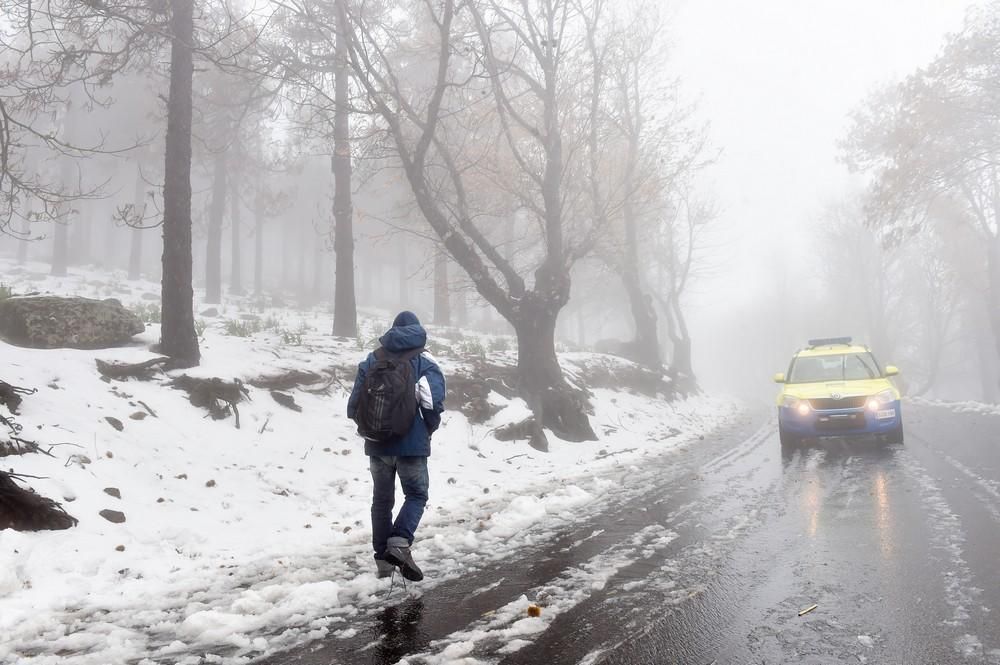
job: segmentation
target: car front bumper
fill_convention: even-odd
[[[810,410],[805,416],[792,407],[779,407],[779,421],[782,429],[786,432],[801,436],[819,437],[826,436],[849,436],[871,434],[886,434],[898,428],[901,423],[901,408],[900,401],[896,400],[881,407],[878,412],[865,408],[858,408],[827,410]]]

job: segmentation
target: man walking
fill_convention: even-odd
[[[396,566],[407,580],[420,581],[424,575],[412,558],[410,549],[428,497],[429,479],[427,461],[430,454],[430,437],[440,424],[445,398],[445,380],[437,364],[424,349],[427,334],[414,313],[405,310],[397,315],[391,328],[379,340],[381,346],[360,364],[348,405],[348,417],[357,422],[359,434],[365,438],[365,453],[368,457],[373,481],[373,498],[371,510],[374,554],[378,577],[389,577]],[[404,495],[404,503],[394,521],[392,513],[395,501],[395,479],[398,474]]]

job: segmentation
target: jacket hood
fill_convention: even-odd
[[[401,311],[395,318],[392,324],[392,327],[401,327],[416,324],[421,324],[418,318],[412,311]]]
[[[379,340],[383,348],[393,353],[401,353],[412,349],[421,348],[426,345],[427,333],[421,324],[417,323],[399,326],[395,325],[386,332]]]

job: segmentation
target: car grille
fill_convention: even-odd
[[[866,425],[865,413],[861,412],[840,415],[838,416],[821,416],[816,423],[817,430],[822,431],[834,431],[863,429]]]
[[[865,396],[852,396],[838,399],[832,398],[819,398],[809,400],[810,404],[813,409],[818,411],[829,410],[844,409],[863,408],[868,398]]]

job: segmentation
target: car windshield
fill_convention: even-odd
[[[850,380],[862,380],[876,378],[881,376],[881,371],[871,353],[847,353],[843,354],[798,357],[793,360],[789,375],[788,383],[803,383]]]

